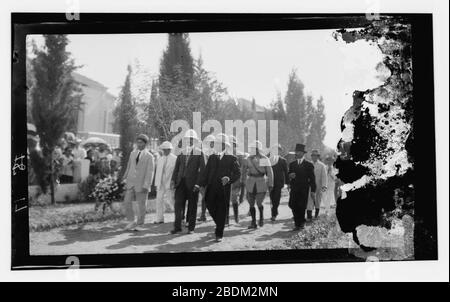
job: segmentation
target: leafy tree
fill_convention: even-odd
[[[312,107],[311,112],[307,113],[312,117],[309,118],[311,123],[309,133],[307,137],[307,144],[308,148],[313,149],[317,149],[323,152],[324,148],[323,141],[326,135],[325,122],[324,103],[322,95],[317,101],[316,108]]]
[[[304,85],[298,77],[297,73],[295,69],[293,69],[289,76],[287,91],[285,96],[286,112],[286,119],[287,123],[292,129],[292,134],[294,139],[298,142],[305,142],[306,133],[306,104],[304,92]]]
[[[277,99],[272,102],[270,106],[271,112],[272,113],[271,116],[272,118],[281,121],[285,121],[286,119],[286,111],[285,111],[281,93],[280,91],[277,91]]]
[[[42,49],[34,48],[34,57],[31,62],[30,66],[33,70],[34,80],[33,85],[29,93],[29,99],[31,103],[31,115],[40,138],[40,142],[45,160],[50,187],[51,195],[51,202],[55,204],[54,193],[55,174],[52,157],[53,152],[59,140],[65,132],[73,128],[75,122],[74,117],[77,112],[81,109],[81,90],[79,85],[72,77],[72,73],[76,68],[74,61],[66,50],[69,41],[66,35],[44,35],[44,41],[45,45]],[[42,185],[43,192],[47,192],[47,185]]]

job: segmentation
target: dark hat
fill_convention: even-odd
[[[148,143],[149,139],[149,137],[147,135],[143,134],[139,134],[136,139],[137,140],[141,140],[145,142],[146,143]]]
[[[297,152],[301,151],[302,152],[307,153],[307,151],[305,149],[305,145],[303,144],[296,144],[295,149],[294,151]]]

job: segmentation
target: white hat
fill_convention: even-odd
[[[166,149],[173,149],[173,147],[172,143],[168,141],[164,141],[159,147],[161,150]]]
[[[227,145],[227,146],[231,146],[229,138],[226,134],[222,133],[220,133],[216,136],[215,140],[218,144],[222,144],[223,143]]]
[[[254,141],[255,142],[249,144],[249,148],[258,148],[260,151],[262,148],[262,143],[259,141],[258,140]]]
[[[215,136],[211,134],[207,136],[203,139],[203,142],[204,144],[213,142],[217,139],[214,137]]]
[[[194,138],[192,139],[198,140],[198,136],[194,129],[189,129],[185,132],[184,137],[185,138]]]

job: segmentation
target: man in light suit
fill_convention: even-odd
[[[171,187],[171,181],[172,175],[177,157],[172,153],[173,145],[168,141],[166,141],[161,144],[160,148],[164,154],[158,158],[156,168],[155,180],[154,184],[157,189],[156,202],[156,217],[154,223],[157,224],[164,223],[164,215],[165,205],[166,199],[173,208],[174,202],[174,193]]]
[[[136,144],[137,148],[131,152],[128,162],[126,170],[123,177],[126,183],[126,189],[124,201],[124,205],[126,217],[129,223],[125,228],[127,230],[133,230],[137,231],[139,226],[143,225],[145,220],[147,196],[150,190],[153,178],[154,164],[154,160],[153,156],[146,148],[149,138],[144,134],[140,134],[136,139]]]
[[[311,221],[312,219],[312,213],[315,208],[315,218],[317,218],[319,214],[322,196],[327,190],[327,169],[325,164],[320,161],[320,154],[318,150],[313,150],[311,153],[311,157],[314,167],[314,171],[316,186],[315,197],[314,201],[310,196],[308,200],[307,215],[308,220]]]

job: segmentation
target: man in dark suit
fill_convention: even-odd
[[[218,134],[214,143],[217,149],[215,154],[212,154],[209,158],[204,172],[201,179],[200,183],[202,187],[206,187],[205,198],[206,206],[216,225],[215,234],[217,243],[218,242],[222,241],[226,219],[227,211],[229,204],[231,188],[231,184],[240,178],[240,168],[236,157],[228,152],[226,148],[230,148],[229,138],[224,134]]]
[[[188,232],[189,234],[193,233],[196,225],[198,195],[200,187],[200,177],[205,167],[204,156],[200,149],[196,148],[195,145],[199,140],[195,131],[191,129],[186,131],[183,140],[184,147],[182,153],[177,158],[172,176],[172,185],[175,189],[175,217],[174,228],[171,232],[171,234],[175,234],[181,232],[182,228],[183,213],[186,205],[186,200],[188,203],[187,217],[188,223]]]
[[[278,144],[271,147],[269,158],[272,168],[274,181],[272,190],[270,193],[271,207],[271,220],[275,221],[278,214],[278,208],[280,203],[281,193],[282,188],[286,185],[289,185],[288,169],[287,160],[279,155],[282,150],[281,145]]]
[[[295,160],[289,164],[290,193],[289,206],[292,210],[294,217],[295,226],[293,231],[298,231],[304,228],[305,220],[305,212],[308,200],[308,194],[310,195],[312,200],[315,200],[316,182],[315,184],[314,165],[303,157],[306,153],[304,144],[297,144],[295,150]]]

